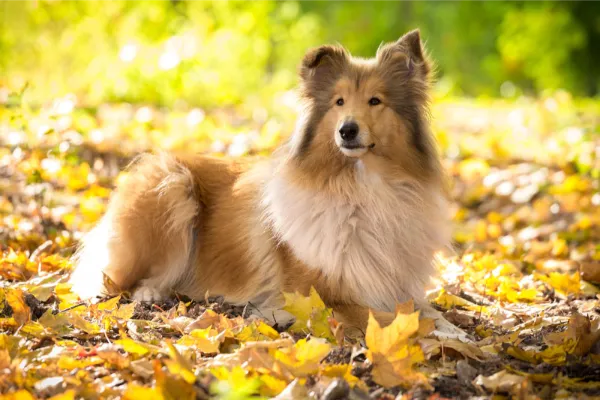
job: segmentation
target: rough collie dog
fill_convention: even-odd
[[[102,274],[106,274],[121,290],[132,290],[134,300],[156,301],[176,292],[201,300],[208,294],[222,296],[230,303],[250,303],[262,309],[276,309],[283,305],[281,293],[299,291],[306,294],[313,285],[338,320],[355,327],[365,328],[369,308],[383,324],[391,321],[396,304],[413,298],[416,305],[430,315],[433,311],[424,299],[424,288],[434,271],[433,254],[450,242],[441,165],[428,122],[428,94],[430,87],[430,65],[423,49],[418,31],[411,31],[393,43],[380,47],[374,59],[353,58],[343,47],[323,46],[307,52],[300,67],[300,91],[305,107],[292,138],[271,160],[253,165],[207,157],[179,157],[171,155],[143,155],[134,162],[125,182],[120,184],[102,220],[85,238],[76,256],[76,269],[72,276],[73,289],[84,298],[105,293]],[[443,331],[459,329],[440,318]]]

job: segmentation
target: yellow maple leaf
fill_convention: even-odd
[[[211,384],[211,394],[217,395],[217,398],[232,399],[236,399],[251,398],[258,394],[261,384],[260,379],[247,373],[241,366],[236,366],[231,369],[224,367],[214,368],[210,369],[211,374],[216,377],[216,381]]]
[[[597,320],[590,320],[590,318],[576,311],[570,316],[566,331],[550,333],[544,337],[544,341],[550,345],[561,345],[570,354],[574,354],[578,356],[585,356],[600,338],[600,322]]]
[[[433,301],[436,304],[447,310],[456,307],[461,307],[468,310],[480,312],[484,313],[488,313],[487,307],[478,305],[467,300],[452,294],[448,293],[444,290],[441,290],[439,294]]]
[[[285,303],[284,310],[292,314],[296,319],[294,323],[289,330],[293,332],[311,333],[312,335],[330,340],[331,342],[335,342],[335,337],[331,329],[329,321],[332,316],[331,308],[327,308],[315,289],[311,286],[309,296],[304,296],[298,292],[294,293],[284,293]]]
[[[5,299],[12,309],[12,316],[16,322],[20,325],[27,323],[31,318],[31,311],[29,307],[25,302],[24,295],[21,289],[10,289],[5,291]]]
[[[311,338],[310,340],[302,339],[297,342],[291,347],[284,347],[276,350],[274,354],[274,359],[285,366],[295,377],[304,377],[317,372],[319,368],[320,361],[328,354],[331,349],[331,345],[326,340],[317,338]]]
[[[152,388],[140,386],[134,383],[128,385],[123,397],[124,400],[144,400],[151,399],[162,400],[163,398],[162,393],[155,388]]]
[[[133,302],[125,305],[120,305],[118,309],[113,314],[114,317],[121,319],[127,320],[131,319],[134,313],[136,304],[137,303]]]
[[[538,273],[534,275],[536,279],[542,280],[544,282],[548,284],[558,293],[564,296],[568,296],[570,294],[576,294],[580,292],[580,277],[579,272],[574,272],[573,274],[569,274],[557,272],[550,272],[547,276],[543,274]]]
[[[189,361],[184,356],[179,353],[173,344],[169,341],[166,342],[168,348],[170,359],[164,360],[166,366],[171,374],[177,375],[189,384],[195,382],[196,378],[194,374],[193,369]]]
[[[135,354],[140,356],[144,356],[146,354],[150,352],[157,352],[161,348],[145,343],[141,342],[125,337],[126,338],[115,340],[114,343],[121,346],[122,346],[124,351],[131,354]]]
[[[287,381],[278,378],[268,374],[264,374],[260,376],[260,380],[262,384],[260,390],[261,395],[271,398],[276,396],[280,393],[287,387],[288,383]]]
[[[273,328],[262,321],[256,321],[252,323],[243,327],[239,332],[235,334],[235,338],[241,342],[255,341],[268,340],[272,340],[279,339],[280,337],[279,333]]]
[[[155,382],[156,389],[160,391],[164,399],[191,400],[196,398],[193,384],[184,379],[178,374],[167,374],[161,367],[160,360],[154,360],[153,362]]]
[[[75,391],[71,389],[72,390],[68,390],[60,394],[58,394],[50,398],[49,400],[74,400],[75,398]]]
[[[62,355],[55,364],[60,368],[66,370],[83,369],[92,366],[102,364],[105,362],[102,358],[95,356],[78,359],[71,355]]]
[[[1,396],[0,398],[4,400],[33,400],[36,398],[33,395],[26,390],[24,388],[13,393],[11,393]]]
[[[372,313],[369,314],[369,319],[365,337],[365,341],[369,350],[384,353],[394,351],[396,347],[403,345],[409,337],[418,331],[419,325],[419,312],[415,312],[411,314],[397,314],[394,320],[389,326],[382,328],[374,317]]]
[[[526,350],[512,345],[506,348],[506,353],[520,360],[534,364],[538,364],[541,362],[545,362],[554,365],[563,365],[566,360],[567,353],[571,351],[572,345],[568,343],[564,345],[557,345],[548,347],[542,351]]]
[[[365,388],[364,382],[352,374],[352,365],[348,364],[336,364],[334,365],[328,364],[326,365],[321,365],[319,375],[332,378],[342,378],[352,387],[357,385],[364,390]]]
[[[219,335],[215,329],[209,328],[204,329],[195,329],[191,331],[189,335],[182,336],[177,342],[178,345],[187,346],[192,346],[196,349],[204,353],[219,353],[220,343],[224,340],[224,335]]]
[[[419,345],[409,338],[419,330],[419,311],[411,314],[397,314],[395,319],[389,326],[382,328],[370,312],[365,339],[368,349],[367,356],[373,365],[372,373],[374,381],[386,387],[401,385],[407,387],[417,384],[428,386],[427,378],[422,374],[413,370],[413,365],[424,360],[423,353]]]
[[[71,291],[71,283],[58,283],[54,289],[54,293],[56,297],[60,300],[59,306],[59,310],[61,311],[74,306],[80,303],[79,296]],[[75,309],[71,310],[74,311]]]
[[[82,317],[78,314],[73,312],[68,314],[68,320],[71,325],[76,328],[87,333],[92,334],[96,334],[102,331],[99,325],[93,322],[88,321]]]
[[[96,306],[98,310],[105,311],[111,311],[115,310],[118,306],[121,296],[119,295],[114,297],[113,297],[106,301],[97,304]]]

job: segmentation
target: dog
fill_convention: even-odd
[[[306,52],[299,69],[300,95],[304,107],[290,140],[268,160],[254,164],[205,156],[143,155],[134,162],[125,181],[119,185],[98,225],[85,236],[75,256],[75,269],[71,278],[73,290],[83,298],[106,294],[103,273],[121,290],[131,290],[133,298],[140,301],[158,301],[175,291],[195,299],[203,299],[207,293],[223,296],[228,303],[250,303],[261,309],[279,309],[283,304],[282,291],[307,293],[313,286],[340,323],[365,330],[370,309],[383,325],[392,322],[396,304],[412,299],[425,315],[433,315],[442,331],[459,332],[426,302],[423,289],[434,273],[433,254],[450,244],[447,204],[442,167],[427,117],[432,67],[421,41],[418,29],[380,47],[373,59],[354,58],[343,47],[327,45]]]

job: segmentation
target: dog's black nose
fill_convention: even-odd
[[[357,123],[352,121],[348,121],[343,123],[339,130],[342,140],[346,141],[350,141],[356,138],[358,134],[359,130],[359,127]]]

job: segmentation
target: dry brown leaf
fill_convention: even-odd
[[[512,374],[504,370],[503,370],[495,374],[487,377],[480,375],[475,379],[474,384],[481,386],[494,393],[497,392],[512,392],[518,390],[521,384],[526,381],[526,378],[515,374]]]
[[[397,304],[396,305],[395,310],[395,314],[410,314],[414,312],[414,303],[413,299],[411,299],[406,302]]]
[[[600,320],[596,319],[593,321],[588,317],[575,310],[569,319],[567,329],[562,332],[550,333],[543,339],[550,344],[557,345],[564,345],[568,353],[580,356],[585,356],[600,338]]]
[[[594,283],[600,283],[600,262],[582,262],[580,265],[581,277],[586,281]]]
[[[483,361],[486,357],[484,353],[476,345],[459,341],[455,339],[448,339],[441,342],[435,339],[425,338],[419,340],[426,359],[430,359],[432,357],[443,353],[446,356],[451,356],[452,351],[456,352],[465,357],[468,358],[479,361]]]
[[[198,318],[187,325],[184,330],[185,333],[188,333],[196,329],[204,329],[217,326],[221,319],[221,317],[216,313],[213,310],[207,309]]]

